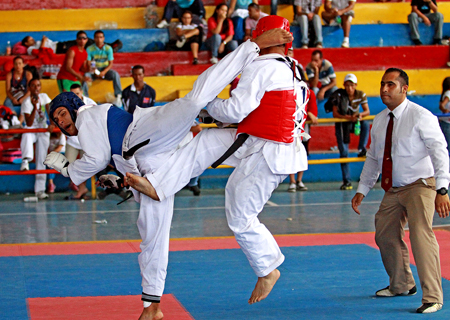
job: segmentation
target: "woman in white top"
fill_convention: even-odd
[[[181,21],[176,28],[176,33],[179,39],[176,43],[176,47],[182,50],[191,50],[193,55],[193,65],[198,65],[198,54],[199,48],[201,44],[202,36],[201,28],[197,25],[192,23],[192,14],[190,11],[186,10],[180,19]]]
[[[443,88],[440,100],[439,107],[439,108],[442,112],[442,113],[446,114],[450,112],[450,77],[448,77],[444,79],[442,86]],[[450,139],[450,116],[448,117],[440,117],[439,119],[439,123],[442,131],[445,137],[447,144],[447,149],[449,149]]]

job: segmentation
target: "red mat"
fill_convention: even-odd
[[[31,320],[113,320],[138,319],[142,311],[143,306],[139,296],[129,295],[131,296],[82,297],[46,298],[31,298],[27,299]],[[162,300],[161,307],[164,311],[164,319],[171,320],[192,320],[194,319],[183,307],[173,295],[169,294],[164,294]]]

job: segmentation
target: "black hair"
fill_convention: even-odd
[[[141,65],[136,65],[132,67],[131,71],[133,72],[135,70],[142,69],[143,73],[145,73],[145,70],[143,66]]]
[[[25,36],[21,41],[21,44],[24,46],[26,46],[26,42],[28,41],[31,36],[27,35],[29,36]]]
[[[440,99],[441,102],[443,100],[443,96],[446,91],[450,90],[450,77],[446,77],[443,81],[442,86],[442,93]]]
[[[216,22],[218,21],[217,16],[218,15],[217,12],[221,7],[226,6],[228,11],[229,7],[228,6],[226,3],[219,3],[215,8],[214,12],[212,16]],[[220,34],[227,33],[229,29],[229,18],[226,18],[222,26],[222,30],[219,32]]]
[[[95,30],[94,37],[98,34],[102,34],[104,37],[104,32],[101,30],[97,30],[96,32]]]
[[[323,60],[323,54],[321,50],[314,50],[311,55],[311,56],[315,56],[315,55],[319,54],[321,60],[322,58]]]
[[[13,62],[14,64],[16,60],[21,59],[24,63],[24,59],[19,55],[18,55],[14,57]]]
[[[32,82],[38,80],[36,81],[40,81],[40,79],[38,77],[34,77],[28,82],[28,86],[29,88]]]
[[[256,3],[253,2],[248,5],[248,9],[253,8],[257,10],[260,10],[260,6]]]
[[[76,38],[77,38],[82,34],[86,35],[87,38],[87,35],[85,31],[80,30],[80,31],[77,32]]]
[[[80,84],[79,83],[75,83],[70,86],[70,90],[81,88],[80,89],[82,88]]]
[[[391,67],[386,70],[385,73],[386,74],[394,72],[398,72],[399,74],[399,76],[397,78],[403,87],[403,85],[405,85],[409,86],[409,78],[405,71],[402,70],[402,69]]]

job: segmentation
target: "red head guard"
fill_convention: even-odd
[[[290,25],[288,20],[282,17],[274,15],[270,15],[262,18],[259,20],[255,29],[252,34],[253,38],[255,38],[260,35],[267,31],[272,29],[279,28],[287,31],[290,32]],[[292,47],[292,42],[285,44],[285,55],[287,55],[288,51],[288,49]]]

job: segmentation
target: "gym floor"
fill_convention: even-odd
[[[388,278],[382,265],[380,256],[374,241],[374,216],[384,192],[378,185],[363,201],[361,217],[352,211],[350,203],[355,191],[339,191],[339,183],[309,183],[307,192],[287,193],[285,184],[276,189],[259,218],[276,237],[286,258],[280,269],[281,278],[267,299],[251,306],[246,303],[257,279],[227,226],[224,211],[224,190],[202,190],[201,197],[195,197],[186,189],[177,194],[171,233],[171,248],[165,294],[162,299],[162,307],[166,320],[203,319],[390,319],[408,319],[425,316],[413,313],[421,304],[421,290],[413,297],[375,298],[375,291],[388,285]],[[138,204],[131,200],[117,206],[121,198],[112,194],[104,200],[70,201],[62,200],[68,194],[56,193],[48,200],[31,203],[23,202],[24,195],[1,195],[0,212],[0,319],[62,320],[137,319],[142,308],[139,267],[137,260],[139,249],[139,235],[136,225],[139,209]],[[450,219],[441,219],[436,215],[434,220],[435,230],[440,245],[444,295],[444,303],[449,302],[450,282]],[[444,304],[443,310],[432,315],[433,319],[450,319],[450,309]],[[417,281],[417,271],[411,265]]]

